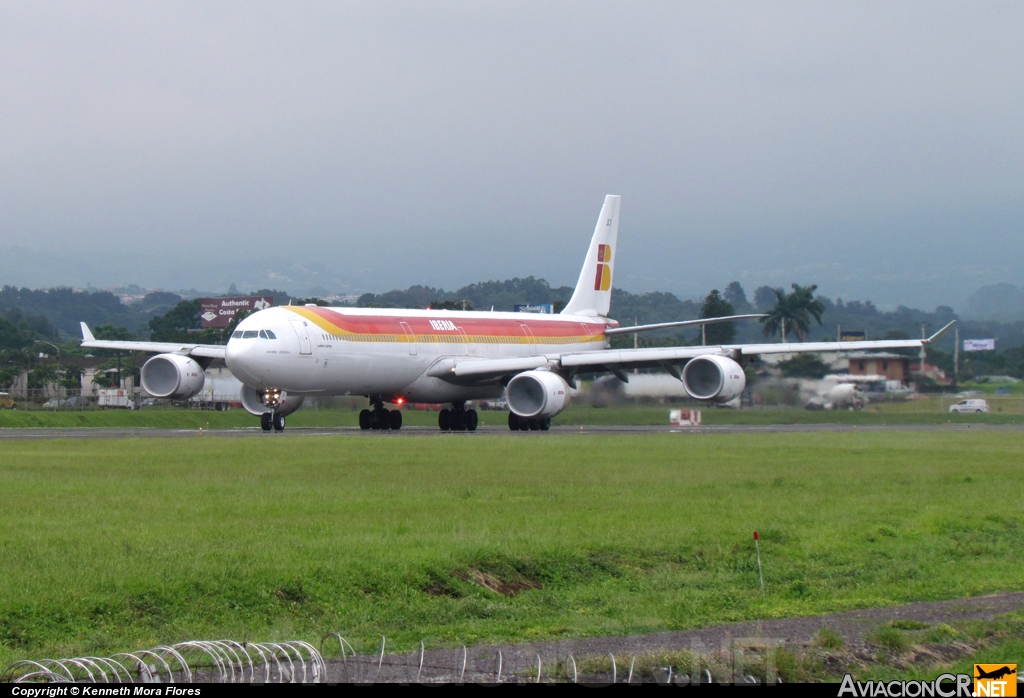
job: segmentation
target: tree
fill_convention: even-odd
[[[81,382],[83,371],[81,367],[72,365],[70,366],[63,366],[60,371],[59,385],[66,390],[80,390],[82,386]]]
[[[104,388],[115,388],[120,387],[119,382],[119,363],[117,359],[112,359],[96,366],[92,381],[97,386]],[[139,368],[128,360],[122,359],[120,363],[120,378],[121,384],[130,377],[135,379],[135,384],[138,385],[139,376],[140,372]]]
[[[746,297],[744,289],[738,281],[733,281],[727,285],[723,294],[724,299],[730,303],[733,307],[735,312],[741,314],[750,313],[753,309]]]
[[[802,353],[787,361],[783,361],[778,364],[784,377],[807,378],[822,379],[829,371],[829,366],[824,362],[816,354],[806,353]]]
[[[46,364],[38,367],[29,372],[28,377],[28,387],[34,389],[40,389],[57,382],[58,378],[57,370],[55,364]]]
[[[714,289],[707,295],[702,306],[700,316],[702,318],[712,318],[728,316],[735,314],[734,307],[722,297],[718,290]],[[729,344],[735,342],[736,330],[734,322],[723,322],[705,325],[703,329],[703,335],[707,343],[712,345]]]
[[[793,330],[799,341],[805,341],[810,330],[811,317],[821,324],[821,316],[824,311],[824,305],[812,295],[817,285],[801,286],[794,282],[792,292],[787,294],[780,289],[773,289],[776,300],[775,306],[761,321],[764,326],[763,333],[766,337],[781,334],[783,343],[788,341],[788,332]]]
[[[781,288],[775,289],[769,286],[762,286],[755,290],[754,299],[754,306],[758,311],[763,313],[772,311],[775,307],[777,302],[777,295],[784,293]]]
[[[440,302],[435,300],[430,303],[430,309],[439,310],[448,310],[469,311],[474,310],[473,306],[465,300],[457,301],[447,300]]]
[[[165,314],[151,319],[148,324],[151,332],[151,339],[158,342],[183,342],[212,344],[218,342],[221,337],[221,332],[217,329],[201,330],[201,303],[200,299],[181,301]]]
[[[14,365],[6,365],[0,369],[0,388],[10,388],[17,378],[21,375],[22,369],[20,366]]]
[[[21,350],[31,347],[36,340],[41,338],[56,341],[57,337],[57,330],[45,317],[27,316],[17,309],[9,309],[0,314],[0,349],[11,350]]]
[[[129,341],[138,339],[135,335],[126,328],[115,325],[111,323],[108,323],[94,328],[93,333],[96,339],[118,341]]]

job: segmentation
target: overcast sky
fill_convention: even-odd
[[[3,3],[0,15],[0,283],[222,289],[266,282],[293,292],[316,281],[330,291],[381,290],[418,283],[452,288],[469,282],[533,274],[558,285],[574,283],[605,193],[623,195],[615,284],[632,291],[667,290],[691,297],[739,278],[750,294],[759,284],[817,283],[827,296],[870,298],[882,305],[957,305],[981,284],[1024,281],[1024,3],[793,3],[657,2],[181,2],[175,2]]]

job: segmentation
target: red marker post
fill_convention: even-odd
[[[762,565],[759,550],[759,535],[757,531],[753,531],[753,535],[755,542],[755,546],[757,553],[757,558],[758,562],[760,583],[762,591],[762,596],[764,600],[765,597],[765,590],[764,585]]]

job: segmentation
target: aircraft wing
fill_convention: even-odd
[[[168,353],[210,358],[224,358],[226,349],[225,345],[212,345],[180,343],[110,340],[96,340],[86,323],[82,322],[81,326],[83,335],[81,346],[91,348],[158,353]]]
[[[740,320],[766,317],[766,314],[746,314],[739,315],[681,321],[623,327],[605,329],[604,333],[608,336],[653,331],[672,328],[698,326]]]
[[[662,368],[678,378],[678,367],[694,357],[711,354],[730,357],[737,360],[747,357],[783,353],[824,353],[892,349],[919,348],[935,340],[951,327],[951,323],[927,339],[842,342],[775,343],[761,344],[669,347],[600,350],[511,359],[446,359],[440,362],[430,371],[430,375],[455,382],[485,381],[512,376],[522,371],[546,367],[552,370],[572,373],[609,371],[621,377],[625,375],[624,370],[636,368]]]

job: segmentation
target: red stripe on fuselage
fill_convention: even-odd
[[[602,323],[583,323],[571,321],[533,321],[528,317],[516,319],[483,318],[467,316],[439,315],[435,318],[413,316],[346,315],[327,308],[305,306],[288,308],[298,314],[317,323],[325,331],[336,334],[351,334],[366,335],[381,334],[404,335],[403,323],[407,324],[415,335],[459,335],[463,332],[470,336],[507,337],[524,337],[523,325],[529,328],[531,335],[539,340],[548,337],[598,337],[603,335],[606,325]],[[431,321],[451,323],[456,330],[437,328]]]

